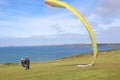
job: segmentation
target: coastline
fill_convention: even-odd
[[[30,63],[40,63],[43,62],[41,63],[54,61],[58,60],[62,60],[67,59],[80,57],[87,56],[91,56],[92,58],[92,52],[87,52],[89,53],[84,53],[80,54],[82,53],[78,54],[72,56],[60,58],[52,60],[44,61],[33,61]],[[120,50],[120,48],[116,49],[114,49],[108,50],[98,51],[98,55],[99,57],[99,53],[105,52],[106,53],[112,51]],[[16,65],[20,64],[20,62],[18,63],[6,62],[7,63],[0,64],[0,66],[3,65]]]
[[[89,43],[85,43],[87,44],[62,44],[50,45],[43,45],[31,46],[12,46],[14,45],[10,46],[0,46],[0,48],[13,47],[34,47],[47,46],[84,46],[82,47],[87,46],[91,46],[93,44]],[[120,43],[99,43],[96,45],[101,46],[120,46]]]

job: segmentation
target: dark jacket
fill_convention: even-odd
[[[24,63],[28,65],[29,67],[30,63],[30,60],[27,58],[26,58]]]
[[[21,64],[24,68],[25,67],[24,62],[26,61],[22,60],[21,59]]]

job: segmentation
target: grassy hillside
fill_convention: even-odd
[[[67,58],[56,60],[45,62],[41,62],[31,63],[31,68],[30,70],[26,70],[23,68],[22,68],[20,64],[12,64],[0,65],[0,80],[120,80],[120,50],[110,50],[112,51],[107,51],[99,52],[99,56],[98,56],[96,65],[93,67],[87,67],[83,68],[77,67],[77,64],[86,63],[90,63],[91,59],[91,54],[78,55]]]

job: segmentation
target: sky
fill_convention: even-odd
[[[0,0],[0,46],[32,46],[47,45],[76,44],[84,44],[91,43],[91,41],[88,33],[85,27],[81,22],[73,13],[66,9],[62,8],[58,8],[49,6],[44,3],[44,0]],[[99,43],[120,43],[120,0],[62,0],[71,5],[83,15],[90,25],[95,35],[98,44]]]

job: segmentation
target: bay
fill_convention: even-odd
[[[92,50],[92,46],[85,46],[81,45],[83,46],[69,45],[52,45],[50,46],[31,46],[15,47],[0,47],[0,64],[7,63],[19,63],[21,58],[25,58],[23,57],[28,56],[31,62],[41,62],[51,60],[53,60],[66,57],[72,56],[78,54],[82,54],[94,51]],[[99,51],[108,50],[116,49],[120,48],[120,46],[116,45],[118,46],[112,45],[107,46],[105,45],[98,45],[98,47]]]

